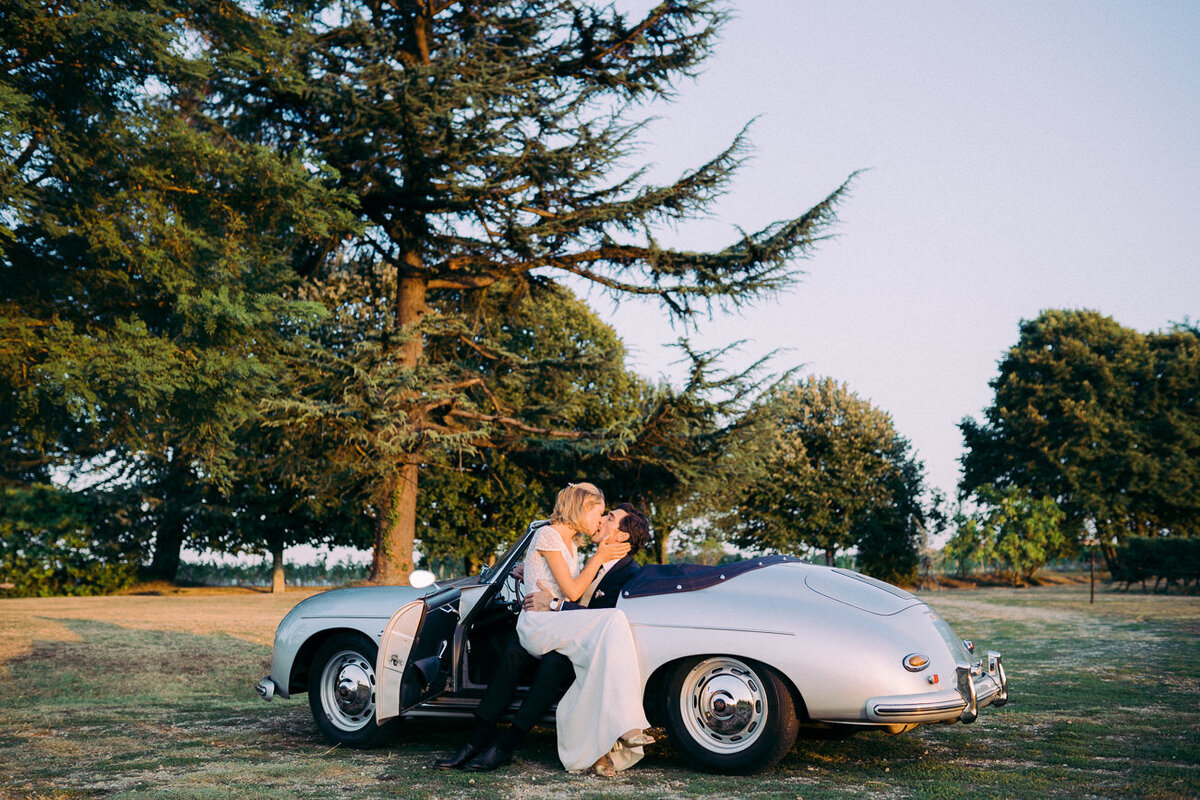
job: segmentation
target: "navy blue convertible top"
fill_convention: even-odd
[[[715,566],[709,566],[694,564],[652,565],[642,567],[634,577],[627,583],[622,591],[622,597],[634,598],[652,595],[694,591],[718,584],[759,568],[781,563],[804,563],[803,559],[793,556],[775,555]]]

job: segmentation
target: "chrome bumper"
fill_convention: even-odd
[[[1008,700],[1007,680],[1000,653],[989,651],[986,658],[971,664],[960,663],[956,669],[955,688],[940,693],[871,698],[866,705],[867,718],[872,721],[893,724],[914,724],[934,722],[959,722],[970,723],[976,720],[980,709],[989,705],[999,707],[1004,705]]]

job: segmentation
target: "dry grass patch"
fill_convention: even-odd
[[[69,597],[0,599],[0,668],[15,658],[29,655],[34,642],[80,642],[80,637],[63,622],[70,619],[106,622],[135,630],[174,631],[202,635],[221,633],[270,648],[279,621],[296,603],[322,590],[305,590],[276,594],[247,590],[186,588],[167,596],[147,594],[106,597]]]

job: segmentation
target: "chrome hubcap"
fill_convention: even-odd
[[[326,664],[321,678],[322,704],[330,721],[342,730],[351,731],[361,729],[373,719],[375,710],[375,676],[373,666],[355,651],[342,651],[333,656]]]
[[[703,661],[695,666],[686,677],[681,688],[681,701],[684,723],[693,739],[707,749],[720,753],[740,752],[756,741],[763,731],[768,708],[759,678],[749,666],[739,660],[728,657],[715,657]]]

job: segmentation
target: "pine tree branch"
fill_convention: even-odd
[[[428,289],[469,290],[474,290],[486,288],[496,283],[501,278],[496,275],[465,275],[461,277],[450,278],[446,277],[430,278],[427,283]]]
[[[488,415],[462,409],[452,409],[447,415],[478,421],[495,423],[527,433],[549,436],[556,438],[581,439],[588,436],[587,432],[577,431],[569,431],[535,427],[508,416],[500,415]]]
[[[40,144],[41,140],[40,132],[35,129],[31,136],[30,142],[14,162],[14,172],[21,170],[32,156]]]
[[[493,361],[509,361],[508,357],[500,354],[493,350],[484,348],[476,342],[472,341],[469,337],[464,334],[459,334],[457,338],[464,345],[478,353],[484,358]]]
[[[605,50],[595,55],[592,61],[601,61],[622,47],[631,47],[634,43],[635,39],[655,25],[662,19],[674,3],[668,0],[655,8],[639,23],[629,30],[609,47]]]

